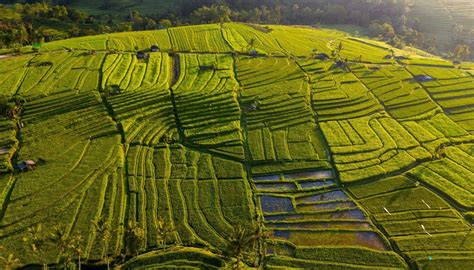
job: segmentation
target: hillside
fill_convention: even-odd
[[[450,48],[453,46],[453,42],[459,39],[470,43],[474,42],[474,0],[468,0],[460,1],[452,0],[414,0],[411,15],[419,19],[420,29],[428,36],[436,39],[436,41],[440,43],[441,48]]]
[[[469,269],[474,267],[474,235],[472,231],[474,212],[474,64],[451,62],[396,49],[380,42],[357,38],[333,30],[283,26],[265,26],[225,23],[85,37],[47,43],[36,53],[0,58],[0,94],[18,101],[18,117],[1,117],[0,236],[0,245],[20,258],[22,264],[57,263],[60,245],[39,243],[41,252],[33,252],[23,240],[42,225],[42,233],[50,233],[62,223],[65,238],[81,235],[81,261],[97,262],[107,255],[120,254],[130,250],[127,225],[134,222],[143,232],[143,241],[138,244],[140,253],[157,249],[160,245],[158,234],[163,221],[176,229],[167,244],[187,247],[142,255],[124,265],[123,269],[149,269],[162,267],[221,268],[230,262],[223,259],[233,227],[252,224],[270,232],[270,238],[257,249],[269,267],[339,269]],[[22,172],[16,167],[26,160],[36,161],[36,167]],[[110,235],[105,239],[94,223],[110,224]],[[152,45],[157,45],[159,51],[149,52]]]

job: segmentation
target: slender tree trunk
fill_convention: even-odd
[[[81,270],[81,256],[79,256],[78,261],[78,270]]]

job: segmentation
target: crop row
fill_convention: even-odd
[[[421,186],[417,182],[403,176],[396,176],[375,181],[371,183],[349,187],[350,192],[356,197],[358,202],[371,214],[379,225],[384,229],[399,248],[415,262],[430,256],[434,262],[442,258],[436,253],[449,251],[452,256],[465,251],[472,251],[474,247],[470,243],[468,231],[470,226],[461,216],[439,197],[428,189]],[[413,253],[419,253],[418,257]]]
[[[125,140],[129,143],[153,146],[163,142],[163,138],[167,137],[167,140],[171,140],[177,133],[170,94],[167,89],[158,89],[154,90],[133,92],[126,92],[112,97],[108,99],[110,105],[117,121],[120,121],[124,130]]]
[[[240,58],[237,63],[237,77],[243,88],[240,94],[240,103],[243,113],[243,117],[247,130],[247,143],[249,147],[251,160],[255,164],[254,173],[267,173],[289,170],[302,170],[306,168],[323,168],[328,166],[323,163],[327,158],[324,145],[316,126],[310,104],[309,87],[304,74],[294,62],[282,58],[262,59]],[[274,69],[275,66],[279,66],[284,73]]]
[[[296,247],[288,245],[279,244],[272,246],[271,252],[272,256],[268,258],[268,265],[271,267],[289,267],[309,269],[363,269],[372,269],[376,268],[393,269],[407,269],[406,264],[401,257],[392,251],[381,251],[363,247],[343,246],[306,247]]]
[[[411,72],[419,72],[433,77],[437,79],[435,81],[423,83],[423,85],[431,95],[436,102],[445,110],[449,117],[466,130],[472,133],[474,131],[473,127],[474,121],[474,109],[472,106],[474,94],[473,79],[467,72],[461,70],[455,69],[427,68],[419,69],[411,68]]]
[[[437,188],[445,193],[459,204],[467,208],[471,208],[474,207],[474,195],[471,193],[474,188],[471,180],[474,175],[472,169],[472,164],[474,164],[474,160],[473,156],[456,147],[448,147],[443,149],[443,151],[446,156],[445,158],[424,164],[411,171],[409,175],[414,178]]]
[[[345,72],[339,69],[328,69],[328,65],[322,63],[317,66],[325,66],[323,70],[317,69],[315,73],[311,78],[313,86],[312,101],[314,110],[316,111],[318,121],[324,121],[354,118],[371,115],[383,109],[374,97],[362,83],[351,73]]]
[[[398,122],[391,118],[374,115],[376,116],[338,121],[332,121],[321,123],[321,127],[327,139],[334,157],[334,161],[339,172],[342,182],[348,182],[357,181],[362,179],[380,176],[408,167],[419,160],[430,158],[431,154],[420,145],[411,134],[406,131]]]
[[[61,94],[55,94],[45,98],[29,101],[24,112],[23,119],[25,126],[22,130],[23,144],[18,156],[19,160],[33,159],[39,163],[34,171],[18,174],[16,187],[10,197],[2,221],[4,226],[2,243],[23,256],[26,261],[31,254],[26,254],[19,231],[39,223],[44,223],[46,229],[51,229],[58,224],[66,225],[68,234],[73,235],[79,233],[83,236],[86,256],[95,252],[92,248],[95,238],[94,228],[91,221],[96,221],[103,215],[110,219],[114,218],[112,214],[103,212],[110,210],[112,204],[105,194],[110,182],[117,181],[116,174],[121,161],[120,137],[116,131],[115,126],[96,95],[90,94],[74,94],[68,92]],[[55,251],[49,250],[46,257],[52,261],[55,260]],[[124,222],[122,218],[116,217],[114,223],[117,227]],[[116,202],[114,207],[121,208],[124,204]],[[119,210],[113,210],[118,216]]]
[[[197,27],[193,26],[173,28],[168,30],[168,31],[174,51],[183,52],[212,52],[216,53],[229,52],[231,49],[222,36],[221,27],[218,25],[207,25],[205,26]]]
[[[362,65],[352,69],[355,75],[364,83],[383,105],[392,116],[397,119],[401,119],[416,116],[430,111],[436,108],[436,105],[420,85],[414,81],[411,75],[401,67],[391,66],[385,66],[373,71]]]
[[[28,70],[28,62],[34,57],[31,55],[24,55],[13,58],[2,59],[0,62],[0,70],[2,70],[0,77],[0,95],[5,96],[10,96],[16,93],[25,75]]]
[[[177,232],[175,241],[189,244],[198,243],[222,249],[232,225],[249,222],[251,209],[249,192],[242,175],[242,165],[231,161],[227,161],[194,151],[188,150],[179,145],[171,145],[170,147],[153,149],[144,147],[136,147],[129,149],[129,175],[129,182],[131,193],[130,217],[134,217],[142,224],[147,224],[148,245],[152,246],[156,244],[153,230],[155,215],[161,216],[169,222],[173,222]],[[151,172],[145,174],[140,168],[151,168]]]
[[[173,88],[174,99],[181,132],[187,142],[200,147],[204,147],[216,153],[242,159],[244,158],[242,136],[240,130],[240,111],[237,99],[237,83],[234,78],[232,69],[233,61],[230,56],[220,55],[180,55],[181,75],[177,83]]]
[[[213,24],[177,27],[162,30],[108,34],[89,37],[76,38],[48,43],[41,47],[41,51],[46,52],[61,51],[65,49],[87,51],[94,50],[98,51],[109,50],[124,52],[135,52],[150,49],[152,45],[157,45],[159,50],[163,52],[173,51],[178,52],[206,52],[223,53],[236,52],[246,54],[255,52],[259,54],[270,55],[289,55],[301,57],[310,55],[315,51],[329,55],[334,51],[339,51],[339,43],[343,46],[340,52],[341,57],[353,61],[360,61],[374,63],[385,63],[391,61],[384,59],[385,55],[390,54],[390,47],[384,44],[362,39],[349,38],[342,33],[337,31],[286,26],[263,26],[251,24],[226,23],[221,25]]]

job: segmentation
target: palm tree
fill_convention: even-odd
[[[28,229],[26,235],[23,239],[25,243],[30,249],[35,257],[37,257],[42,265],[43,270],[47,270],[48,268],[47,262],[45,258],[45,250],[47,242],[47,237],[43,230],[42,224],[37,224],[37,225]]]
[[[3,246],[0,246],[0,253],[2,253],[2,256],[0,256],[0,260],[2,265],[3,265],[3,269],[7,270],[11,270],[12,269],[20,263],[20,260],[13,255],[15,254],[9,253],[8,255],[4,254],[5,252],[5,250]]]
[[[232,231],[226,246],[224,252],[228,259],[236,261],[232,263],[232,268],[239,269],[243,269],[244,261],[248,260],[252,260],[258,257],[257,265],[260,266],[265,255],[266,245],[266,240],[268,239],[269,235],[267,231],[263,230],[263,226],[247,225],[236,225]],[[258,251],[262,249],[262,253]]]
[[[140,227],[138,223],[134,221],[129,221],[128,225],[125,231],[125,239],[126,251],[127,255],[130,255],[135,256],[139,253],[144,241],[145,237],[145,231],[144,229]]]
[[[174,234],[176,230],[175,229],[171,224],[172,223],[167,223],[161,216],[157,218],[157,223],[156,221],[157,226],[156,230],[157,234],[157,243],[164,249],[165,249],[167,244],[167,240],[171,238]]]
[[[248,48],[247,48],[249,51],[253,49],[254,49],[256,41],[256,40],[255,38],[251,38],[248,42]]]
[[[225,255],[231,260],[236,260],[232,264],[232,268],[241,269],[243,265],[244,260],[257,248],[256,243],[254,237],[254,231],[249,230],[247,226],[237,225],[233,228],[226,246],[224,250]]]
[[[72,251],[77,257],[78,261],[78,270],[81,270],[81,258],[83,254],[84,250],[83,249],[83,240],[81,235],[77,235],[73,237],[72,237],[70,242],[69,243],[68,249]]]
[[[112,259],[112,257],[108,256],[107,252],[108,250],[108,243],[111,237],[110,226],[110,224],[102,219],[98,221],[93,223],[97,232],[99,237],[100,237],[102,248],[101,254],[102,260],[106,262],[108,270],[110,269],[110,262]]]
[[[55,225],[50,235],[48,240],[58,249],[58,255],[63,264],[66,269],[70,263],[71,264],[72,259],[70,253],[71,253],[69,248],[71,239],[69,237],[67,233],[67,229],[65,225],[64,224]]]

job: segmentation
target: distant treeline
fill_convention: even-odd
[[[175,11],[171,12],[151,14],[140,14],[132,8],[141,4],[144,0],[102,0],[102,10],[115,10],[125,6],[132,9],[128,14],[118,13],[109,13],[111,15],[91,16],[79,10],[68,7],[72,1],[82,0],[55,0],[45,1],[25,0],[21,1],[7,0],[0,0],[3,4],[24,3],[0,8],[0,47],[10,47],[71,37],[105,33],[138,30],[148,30],[188,24],[215,23],[230,21],[271,24],[291,24],[306,25],[329,24],[351,24],[364,27],[372,37],[378,37],[397,47],[403,47],[405,44],[418,47],[433,53],[439,53],[435,40],[430,40],[425,37],[418,27],[418,20],[409,16],[411,0],[257,0],[175,0]],[[458,44],[463,44],[462,40],[453,41],[453,50]],[[470,54],[469,47],[464,46],[462,52]]]

